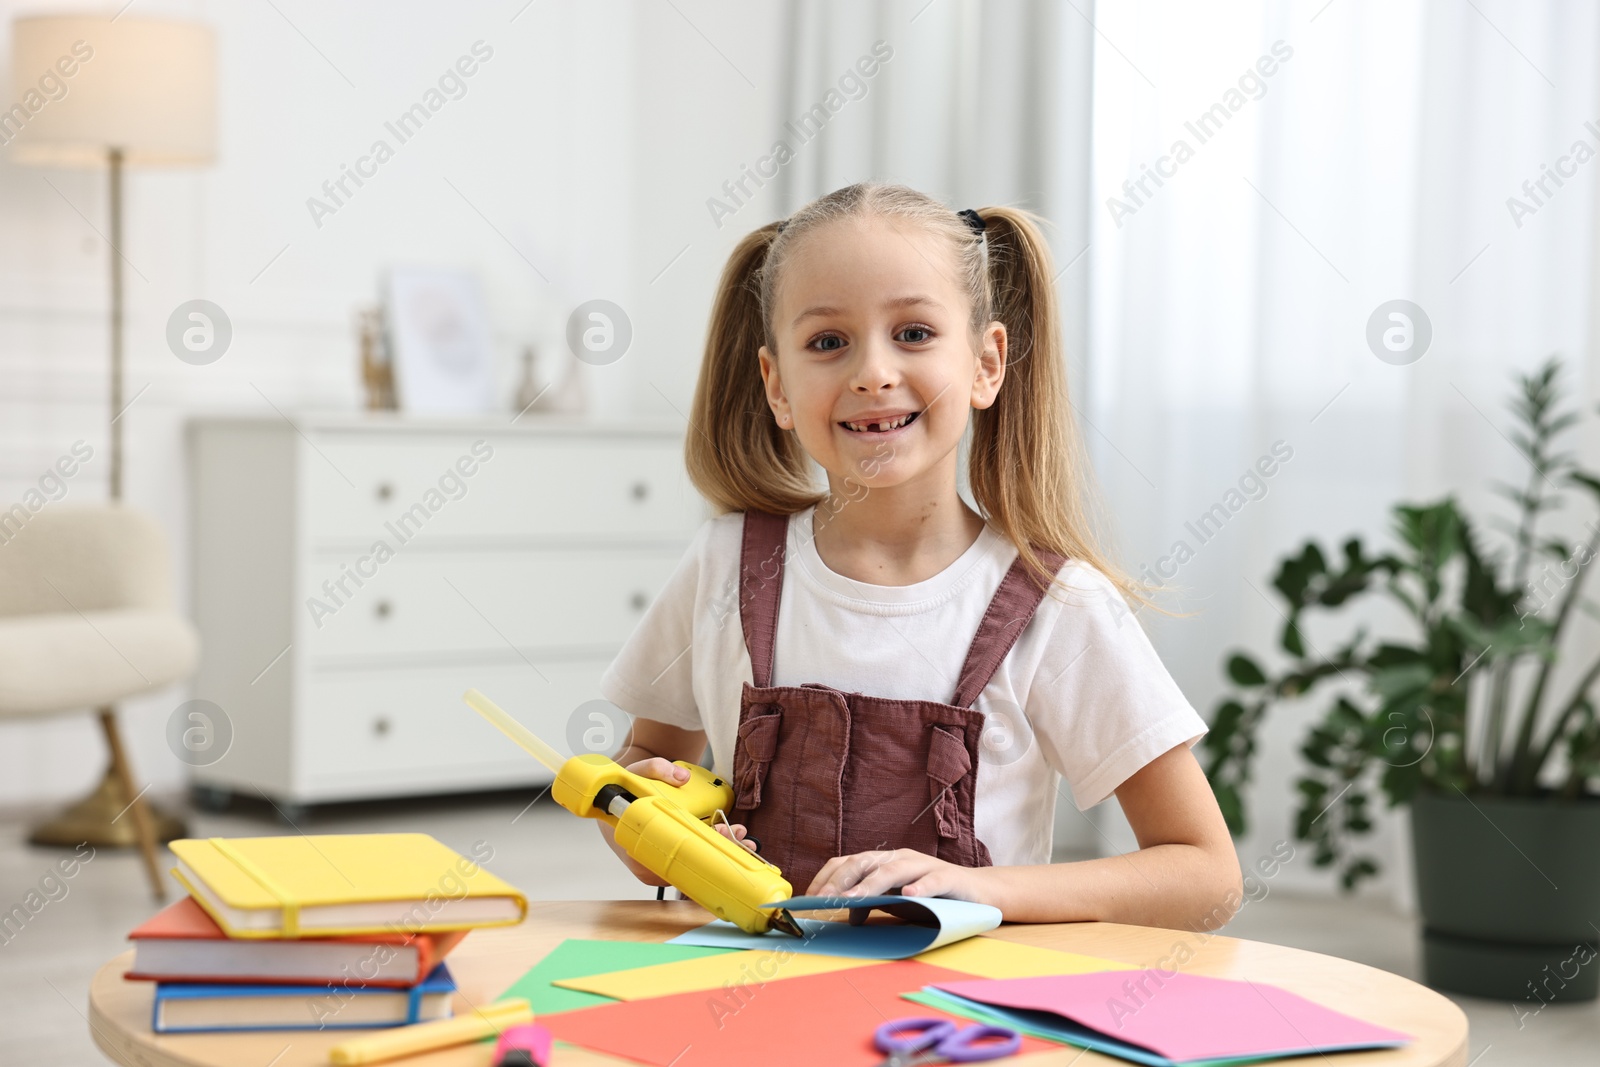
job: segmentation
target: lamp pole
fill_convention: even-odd
[[[112,147],[109,152],[110,242],[112,249],[110,268],[111,298],[110,321],[111,370],[110,389],[110,461],[109,494],[112,502],[120,502],[122,495],[122,430],[121,425],[123,384],[123,275],[121,247],[122,243],[122,188],[123,150]]]

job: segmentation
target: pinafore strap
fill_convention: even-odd
[[[741,560],[740,594],[740,615],[745,641],[752,665],[753,684],[758,687],[770,687],[787,536],[788,517],[752,509],[744,512]]]
[[[990,602],[971,643],[951,703],[959,708],[971,706],[1015,644],[1048,590],[1048,585],[1029,572],[1020,554],[1012,563]],[[1050,551],[1037,551],[1040,558],[1053,575],[1065,563],[1065,557]]]

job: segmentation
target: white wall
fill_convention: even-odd
[[[484,282],[509,409],[521,346],[561,349],[567,313],[580,301],[605,296],[631,312],[635,333],[630,353],[616,365],[585,369],[593,409],[607,416],[686,410],[716,271],[739,234],[769,219],[756,204],[719,232],[703,200],[772,138],[778,85],[779,11],[696,0],[654,3],[339,3],[275,0],[275,4],[141,2],[132,14],[191,16],[213,24],[218,35],[220,143],[217,165],[199,172],[131,171],[126,184],[127,396],[143,391],[125,414],[125,501],[154,514],[170,535],[180,603],[187,603],[182,424],[193,414],[360,405],[353,309],[376,300],[381,272],[390,264],[440,264],[471,268]],[[0,505],[9,508],[76,439],[90,443],[97,455],[69,485],[68,501],[103,500],[107,470],[107,178],[100,172],[20,167],[0,153]],[[103,745],[88,715],[0,726],[0,804],[64,799],[90,787],[103,765]],[[451,100],[334,215],[315,225],[305,201],[386,133],[383,128],[479,40],[492,50],[459,99]],[[198,296],[220,304],[234,323],[233,347],[215,364],[194,367],[177,360],[164,344],[165,321],[175,305]],[[165,718],[185,695],[177,688],[125,705],[126,733],[137,770],[161,790],[183,781],[161,738]],[[0,64],[9,65],[10,19],[53,6],[0,4]]]

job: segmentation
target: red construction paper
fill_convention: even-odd
[[[1269,984],[1188,974],[1146,970],[1026,978],[961,980],[937,983],[939,989],[973,1000],[1012,1009],[1052,1012],[1111,1037],[1179,1061],[1270,1055],[1289,1055],[1394,1044],[1410,1040],[1410,1036],[1346,1015]]]
[[[899,994],[920,990],[924,985],[958,981],[971,977],[948,969],[908,960],[744,986],[729,990],[709,990],[624,1002],[544,1016],[539,1020],[560,1040],[659,1067],[791,1067],[877,1067],[886,1056],[873,1046],[873,1033],[884,1021],[915,1016],[948,1018],[964,1027],[972,1023],[901,999]],[[1021,1053],[1060,1047],[1050,1042],[1024,1037]]]

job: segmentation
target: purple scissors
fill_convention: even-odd
[[[1017,1031],[1004,1027],[976,1024],[962,1028],[944,1018],[900,1018],[884,1023],[875,1030],[874,1043],[878,1050],[890,1054],[878,1067],[910,1067],[914,1064],[978,1062],[1012,1055],[1020,1049],[1021,1037]]]

